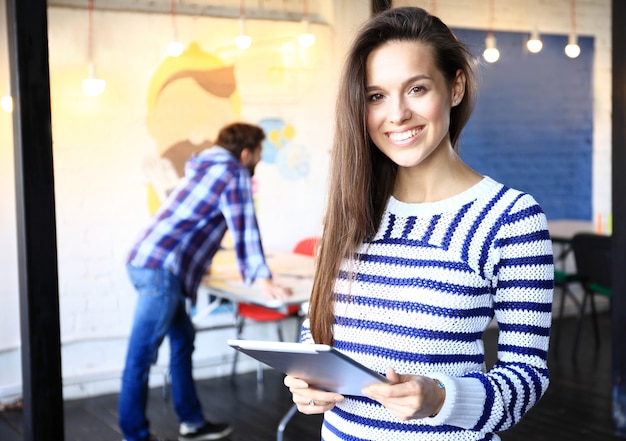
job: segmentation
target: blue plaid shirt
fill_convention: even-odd
[[[268,278],[272,276],[265,261],[254,209],[249,171],[231,153],[218,146],[200,152],[186,163],[185,176],[169,196],[130,252],[128,263],[134,267],[165,268],[178,277],[183,285],[187,295],[195,301],[197,289],[219,247],[227,228],[231,233],[241,274],[246,283],[250,284],[257,278]]]

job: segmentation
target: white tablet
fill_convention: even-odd
[[[365,386],[379,382],[390,383],[387,378],[361,364],[330,346],[321,344],[308,344],[284,342],[247,340],[228,340],[227,343],[232,347],[286,374],[305,380],[313,387],[346,395],[362,395],[361,391]]]

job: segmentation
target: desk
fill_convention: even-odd
[[[203,279],[198,291],[198,295],[213,295],[237,303],[248,303],[285,312],[290,305],[301,305],[308,302],[312,289],[315,259],[309,256],[285,252],[271,251],[265,253],[266,261],[272,272],[273,281],[278,284],[292,289],[293,295],[286,299],[271,299],[264,296],[259,288],[246,285],[242,280],[237,264],[236,256],[234,250],[221,250],[213,258],[210,274]],[[298,407],[294,404],[280,421],[277,431],[277,440],[282,441],[285,428],[287,424],[296,412]]]
[[[309,300],[313,282],[314,268],[314,257],[286,252],[272,251],[265,253],[267,263],[272,272],[273,280],[276,284],[291,288],[294,294],[286,299],[273,299],[265,297],[259,288],[254,286],[247,286],[242,280],[237,264],[234,250],[221,250],[215,256],[212,263],[210,274],[203,279],[198,291],[198,295],[213,295],[237,303],[248,303],[273,309],[284,312],[291,305],[303,304]]]
[[[558,242],[569,242],[576,233],[585,232],[595,232],[595,226],[592,221],[574,220],[557,220],[548,222],[548,228],[553,241]]]

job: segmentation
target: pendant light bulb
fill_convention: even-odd
[[[581,50],[579,46],[577,41],[576,28],[576,12],[575,8],[576,4],[575,0],[570,0],[570,10],[571,30],[569,35],[568,42],[564,49],[566,55],[570,58],[577,58],[580,54]]]
[[[490,63],[495,63],[499,59],[500,55],[499,51],[496,46],[496,40],[494,34],[491,32],[489,32],[486,38],[485,42],[486,48],[483,53],[483,56],[486,61]]]
[[[82,85],[83,91],[90,96],[97,96],[104,92],[106,85],[105,80],[97,78],[95,72],[95,65],[93,61],[93,0],[88,0],[88,20],[89,18],[88,27],[88,49],[89,71],[88,77],[82,81]]]
[[[4,111],[8,113],[12,113],[13,109],[13,100],[10,94],[8,92],[0,101],[0,105]]]
[[[239,20],[240,31],[239,35],[235,39],[235,44],[239,49],[243,50],[247,49],[251,46],[252,40],[250,36],[246,34],[245,18],[242,15]]]
[[[93,96],[97,96],[103,93],[106,87],[106,81],[103,79],[97,78],[95,74],[95,65],[92,63],[90,63],[89,68],[89,76],[83,80],[82,85],[83,91],[88,95]]]
[[[527,49],[532,53],[538,53],[542,50],[543,46],[543,44],[539,36],[539,32],[535,29],[534,29],[530,36],[529,40],[527,42]]]
[[[565,47],[564,50],[566,55],[570,58],[577,58],[580,54],[581,50],[580,47],[577,42],[577,36],[573,33],[569,35],[568,43]]]
[[[303,32],[298,37],[299,46],[307,48],[312,47],[315,43],[316,39],[314,34],[309,31],[309,22],[306,18],[303,22]]]
[[[172,28],[173,33],[173,37],[171,41],[167,47],[167,54],[172,57],[177,57],[181,55],[184,49],[184,45],[179,41],[178,42],[177,33],[176,6],[178,0],[171,0],[170,12]]]
[[[315,35],[310,32],[309,25],[308,0],[303,0],[303,6],[302,21],[303,31],[298,37],[298,42],[301,47],[308,48],[312,47],[315,43]]]
[[[169,56],[173,57],[177,57],[181,55],[184,49],[184,45],[180,42],[175,40],[173,40],[168,44],[167,48],[167,52]]]

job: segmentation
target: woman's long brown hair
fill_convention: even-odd
[[[466,75],[465,94],[460,104],[451,110],[449,134],[453,148],[457,148],[459,136],[472,111],[476,89],[472,66],[473,55],[439,19],[416,7],[400,7],[387,10],[373,17],[361,27],[348,53],[340,83],[336,106],[336,120],[329,178],[329,191],[310,305],[311,332],[316,343],[333,344],[334,302],[334,287],[343,258],[354,259],[356,250],[366,240],[374,236],[381,221],[386,203],[392,191],[397,170],[397,166],[374,145],[366,130],[366,62],[369,54],[376,48],[389,41],[418,41],[432,48],[436,64],[451,86],[459,69]]]

